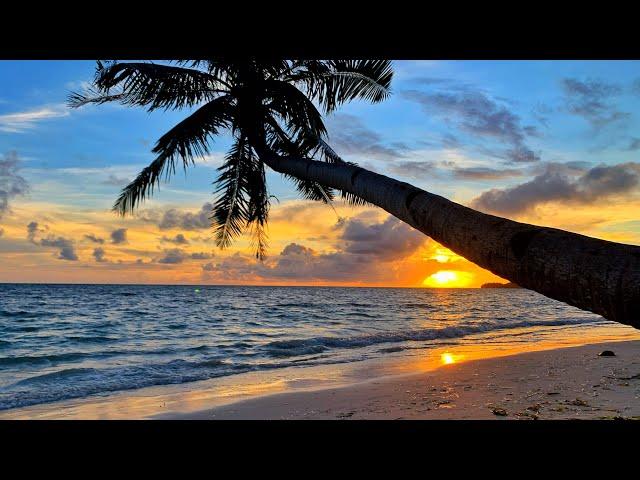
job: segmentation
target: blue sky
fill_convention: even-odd
[[[640,77],[640,64],[633,61],[471,61],[464,62],[396,61],[392,97],[383,104],[373,105],[360,102],[345,106],[336,116],[351,115],[359,118],[364,126],[377,134],[382,145],[405,143],[408,150],[403,157],[375,159],[355,151],[343,156],[370,163],[384,173],[388,164],[399,159],[435,162],[443,158],[441,140],[444,135],[453,135],[464,147],[465,156],[487,166],[504,167],[503,161],[482,150],[498,143],[496,139],[473,135],[456,128],[447,117],[447,112],[427,111],[419,103],[402,96],[405,91],[431,92],[435,87],[445,85],[421,83],[424,79],[447,81],[482,92],[519,117],[522,124],[534,126],[540,132],[528,140],[531,149],[539,153],[542,161],[565,162],[617,163],[636,160],[637,151],[627,150],[634,136],[640,136],[640,92],[633,93],[633,85]],[[67,93],[80,88],[93,77],[94,61],[2,61],[0,65],[0,152],[16,150],[25,162],[25,175],[34,178],[45,175],[66,184],[56,170],[70,168],[123,170],[116,178],[130,178],[129,166],[136,167],[150,162],[153,158],[150,149],[156,139],[185,115],[181,112],[156,112],[149,114],[144,111],[109,105],[70,111],[64,105]],[[596,130],[585,117],[566,112],[562,82],[566,79],[606,82],[619,88],[619,92],[610,96],[611,107],[631,114],[627,119]],[[192,171],[186,183],[177,177],[171,184],[172,189],[209,192],[213,173],[206,169],[206,176]],[[451,195],[453,191],[440,179],[410,178],[414,183]],[[39,111],[42,117],[12,125],[2,119],[9,115],[33,113],[36,117]],[[287,185],[273,178],[272,187],[276,195],[289,198],[293,193]],[[157,200],[164,202],[189,202],[189,198],[170,192]],[[222,154],[229,142],[223,138],[212,149]],[[490,185],[466,180],[464,186],[475,189]],[[98,187],[97,192],[111,195],[118,189]],[[328,118],[330,134],[341,128]],[[545,124],[536,118],[536,112],[545,117]],[[419,151],[420,159],[411,153]],[[531,167],[523,164],[517,168]]]
[[[351,103],[326,119],[332,145],[344,158],[479,209],[530,223],[546,224],[604,238],[636,243],[640,240],[637,210],[640,162],[640,61],[396,61],[391,97],[381,104]],[[57,211],[108,212],[120,189],[154,158],[151,152],[154,142],[189,112],[152,112],[115,105],[89,106],[70,111],[65,104],[69,91],[82,90],[93,77],[94,61],[0,61],[0,159],[13,151],[19,160],[19,175],[30,185],[25,195],[12,195],[0,221],[0,229],[17,221],[10,213],[50,205],[50,217]],[[186,178],[180,171],[145,207],[198,209],[211,198],[215,169],[230,142],[224,135],[212,146],[212,155],[187,172]],[[271,192],[285,205],[298,197],[290,184],[271,172],[268,177]]]

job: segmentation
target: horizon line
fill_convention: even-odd
[[[197,287],[265,287],[288,288],[376,288],[399,289],[414,289],[437,290],[454,290],[477,289],[482,289],[482,287],[437,287],[415,286],[387,286],[331,285],[294,285],[278,284],[274,285],[254,284],[179,284],[147,283],[88,283],[66,282],[8,282],[0,281],[0,285],[74,285],[78,286],[82,285],[101,286],[174,286]]]

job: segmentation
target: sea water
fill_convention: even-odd
[[[460,344],[529,343],[569,336],[581,336],[605,329],[609,339],[640,338],[638,330],[607,321],[599,316],[569,306],[524,289],[435,289],[294,287],[0,284],[0,410],[151,386],[177,384],[271,369],[352,362]]]

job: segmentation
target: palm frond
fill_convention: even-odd
[[[77,108],[89,104],[101,104],[111,102],[122,102],[126,95],[123,92],[106,94],[101,93],[94,88],[90,87],[83,92],[70,92],[67,98],[67,105],[71,108]]]
[[[216,192],[217,198],[214,204],[212,218],[215,231],[216,243],[220,248],[225,248],[231,245],[233,239],[241,234],[249,219],[249,178],[246,172],[251,169],[252,155],[251,149],[245,138],[240,138],[235,141],[226,157],[222,166],[218,168],[221,173],[214,183],[217,187]]]
[[[268,240],[268,236],[266,232],[266,223],[254,222],[251,228],[251,247],[256,251],[255,255],[258,260],[263,261],[267,258]]]
[[[167,109],[175,109],[191,107],[203,102],[212,100],[217,94],[225,92],[223,86],[217,77],[207,72],[178,66],[149,63],[126,62],[122,63],[113,62],[106,65],[100,64],[97,69],[94,84],[96,91],[101,95],[110,95],[111,89],[115,88],[119,89],[118,100],[121,104],[132,106],[144,106],[150,111],[160,108]]]
[[[112,209],[116,212],[123,216],[134,211],[137,206],[144,201],[146,197],[153,195],[154,189],[159,185],[161,176],[166,164],[167,159],[163,154],[154,160],[151,164],[143,169],[132,182],[129,183],[121,192]]]
[[[225,96],[213,100],[176,125],[159,139],[152,151],[159,156],[147,167],[128,185],[124,188],[114,205],[113,210],[123,215],[130,213],[148,196],[152,195],[155,187],[159,186],[162,176],[167,180],[175,171],[176,159],[182,158],[184,169],[193,164],[195,156],[203,156],[209,153],[208,143],[211,137],[218,133],[219,128],[228,126],[233,110],[230,98]]]
[[[341,198],[348,204],[354,206],[374,206],[374,205],[360,197],[350,192],[345,191],[340,189]],[[357,163],[351,162],[344,162],[353,167],[358,167]]]
[[[310,132],[319,137],[326,135],[327,131],[323,121],[322,116],[313,103],[305,94],[293,85],[288,83],[276,80],[269,80],[265,82],[265,93],[268,100],[266,107],[274,113],[281,117],[293,135],[295,135],[300,132]]]
[[[317,100],[327,113],[334,111],[340,104],[356,99],[363,99],[375,103],[385,100],[390,95],[390,87],[393,74],[391,61],[386,60],[333,60],[331,61],[311,64],[306,75],[301,75],[298,81],[302,82],[309,96]]]
[[[257,258],[262,261],[266,258],[267,242],[266,225],[267,225],[270,206],[270,197],[267,190],[266,177],[263,163],[255,158],[251,165],[251,170],[249,174],[248,191],[249,200],[248,209],[248,218],[247,225],[251,227],[252,247],[255,248]]]
[[[316,201],[320,201],[326,204],[331,204],[335,195],[332,189],[314,181],[303,179],[287,174],[282,175],[294,183],[296,189],[301,195],[305,199]]]
[[[374,206],[374,205],[360,197],[350,192],[340,190],[341,198],[348,204],[354,206]]]
[[[228,89],[230,90],[233,82],[234,62],[231,62],[222,58],[217,59],[193,60],[176,60],[175,63],[181,66],[186,66],[193,69],[204,68],[208,73],[216,78],[216,81]]]
[[[316,136],[307,131],[307,135],[310,137],[308,141],[313,143],[315,145],[312,151],[311,156],[319,155],[321,159],[330,163],[348,163],[339,156],[335,151],[322,137]]]

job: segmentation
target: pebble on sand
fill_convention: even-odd
[[[605,357],[611,357],[616,356],[614,352],[610,350],[605,350],[598,354],[598,356]]]

